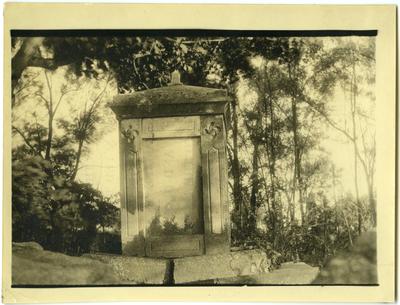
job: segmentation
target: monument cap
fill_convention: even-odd
[[[214,88],[186,85],[181,83],[180,78],[180,74],[176,69],[171,75],[171,81],[168,86],[139,91],[127,94],[120,94],[114,97],[113,101],[110,103],[110,107],[119,119],[162,117],[197,115],[218,114],[223,114],[228,124],[229,114],[229,98],[226,90]]]

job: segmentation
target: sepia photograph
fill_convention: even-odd
[[[157,284],[191,283],[232,284],[377,284],[376,264],[375,207],[375,32],[344,33],[317,33],[322,37],[295,37],[308,33],[300,32],[281,37],[279,32],[243,36],[198,36],[177,36],[172,32],[162,36],[123,35],[74,37],[48,32],[52,36],[39,37],[34,31],[20,33],[16,30],[13,34],[12,164],[13,234],[13,284]],[[58,260],[76,265],[71,274],[63,268],[57,270]],[[114,271],[116,280],[111,278],[112,272],[105,272],[107,264]],[[48,251],[48,262],[41,251]]]
[[[377,107],[383,103],[377,92],[377,39],[381,33],[375,28],[363,29],[264,30],[188,29],[45,29],[11,28],[10,130],[11,184],[11,288],[135,287],[284,286],[355,286],[380,287],[382,275],[378,271],[377,221],[382,203],[377,193]]]

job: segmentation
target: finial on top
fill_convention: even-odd
[[[182,84],[180,80],[180,74],[178,70],[174,70],[171,75],[171,83],[170,81],[169,85],[180,85]]]

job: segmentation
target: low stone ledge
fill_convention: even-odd
[[[197,256],[174,259],[174,281],[176,284],[193,282],[221,278],[226,278],[230,277],[268,273],[271,263],[265,252],[258,250],[246,250],[222,254]]]
[[[121,284],[165,284],[169,282],[172,277],[169,265],[169,261],[165,259],[158,259],[142,257],[125,256],[106,254],[85,254],[84,256],[89,258],[98,260],[110,266],[121,280]]]
[[[313,267],[305,263],[301,262],[296,263],[290,262],[287,263],[283,263],[278,269],[274,270],[267,274],[262,274],[243,276],[228,278],[214,280],[212,284],[221,285],[310,285],[317,276],[319,272],[319,267]]]
[[[99,261],[83,257],[76,257],[70,256],[60,253],[43,250],[41,246],[34,242],[27,242],[23,243],[12,243],[12,285],[17,286],[27,285],[38,286],[42,285],[55,286],[86,285],[112,285],[119,284],[119,280],[117,276],[109,266]]]
[[[31,241],[32,242],[13,242],[12,245],[12,250],[16,252],[16,251],[23,250],[31,249],[40,251],[44,250],[42,246],[39,244],[35,242]]]

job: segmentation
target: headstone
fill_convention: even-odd
[[[230,248],[230,223],[227,186],[226,130],[229,125],[228,98],[225,90],[183,85],[180,80],[179,72],[174,71],[169,86],[116,96],[111,106],[119,122],[120,146],[121,218],[121,235],[124,255],[129,255],[172,258],[208,254],[228,253]]]

